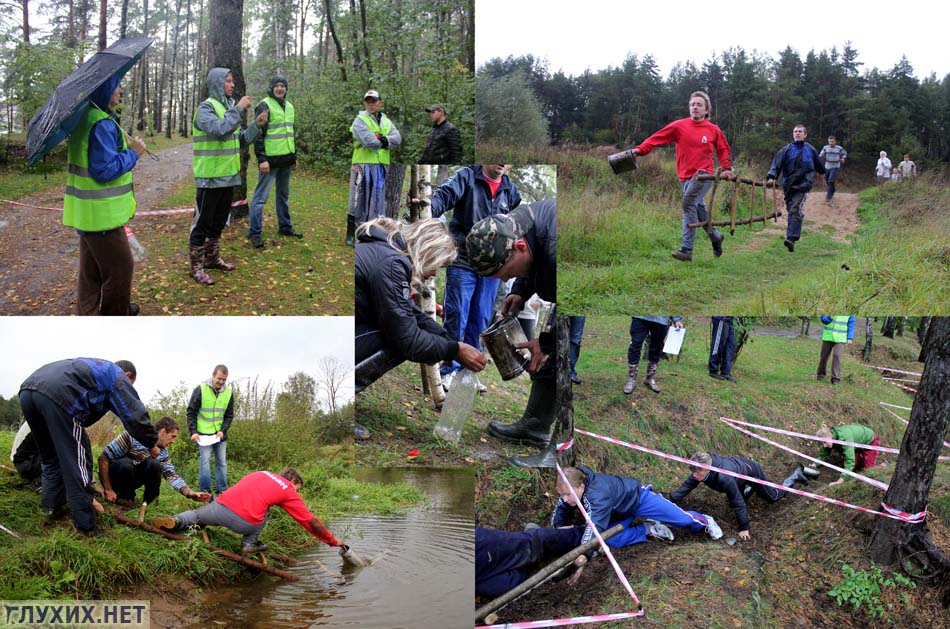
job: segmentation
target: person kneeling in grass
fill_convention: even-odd
[[[154,527],[174,531],[186,529],[192,526],[220,525],[242,535],[242,554],[250,554],[267,551],[268,546],[257,541],[266,523],[269,507],[279,506],[309,532],[328,545],[347,549],[346,545],[335,537],[316,516],[311,513],[298,493],[304,484],[301,475],[293,468],[285,468],[278,475],[268,471],[253,472],[243,477],[239,482],[222,493],[210,504],[169,517],[159,517],[152,520]]]

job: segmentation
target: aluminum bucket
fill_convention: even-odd
[[[530,359],[527,351],[514,349],[515,344],[523,343],[527,340],[517,318],[509,317],[500,320],[488,327],[481,335],[482,344],[491,356],[501,376],[504,381],[512,379],[523,373]]]
[[[632,149],[628,149],[608,156],[608,162],[614,174],[619,174],[637,169],[637,158]]]

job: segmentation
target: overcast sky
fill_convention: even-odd
[[[190,389],[209,378],[215,364],[228,365],[231,381],[257,378],[260,386],[270,381],[279,388],[291,374],[301,371],[318,379],[318,363],[325,355],[334,356],[352,367],[354,359],[354,325],[352,317],[219,317],[0,317],[0,344],[4,357],[0,364],[0,394],[7,398],[17,394],[23,380],[43,364],[67,358],[86,357],[133,361],[138,371],[135,386],[142,400],[148,403],[157,392],[168,393],[182,381]],[[351,370],[344,388],[344,403],[353,397],[353,374]]]
[[[895,66],[905,54],[920,80],[935,71],[939,80],[950,71],[950,57],[947,46],[947,10],[936,3],[892,3],[885,12],[878,3],[837,0],[801,4],[756,2],[740,0],[724,3],[696,2],[588,0],[580,3],[573,0],[476,0],[476,59],[479,66],[491,58],[529,54],[548,59],[551,73],[561,70],[572,76],[621,64],[629,52],[640,58],[651,53],[665,79],[675,63],[691,60],[699,67],[714,54],[740,45],[749,54],[755,49],[775,59],[788,44],[803,57],[813,48],[816,52],[836,46],[840,52],[849,39],[863,63],[862,73],[873,66],[885,72]]]

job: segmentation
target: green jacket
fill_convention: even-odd
[[[833,427],[831,430],[833,439],[864,444],[869,444],[874,440],[875,435],[874,431],[867,427],[859,424],[852,424]],[[832,450],[842,452],[844,457],[844,469],[854,472],[855,466],[855,447],[838,444],[833,444],[831,448],[821,447],[819,451],[819,458],[823,461],[829,461]]]

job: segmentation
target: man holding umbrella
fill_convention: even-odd
[[[78,315],[137,315],[140,307],[130,302],[134,263],[124,226],[135,213],[132,170],[147,148],[141,138],[135,136],[129,144],[112,114],[121,100],[120,74],[114,74],[88,96],[92,106],[87,109],[69,138],[67,187],[64,197],[64,225],[75,228],[79,234],[79,269],[77,307]]]

